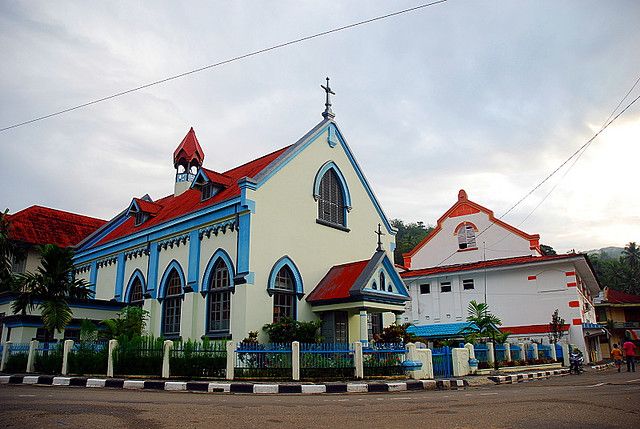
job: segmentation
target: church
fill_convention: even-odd
[[[392,261],[395,244],[395,232],[336,122],[330,99],[331,91],[327,78],[325,108],[321,120],[295,143],[226,171],[204,166],[205,152],[192,128],[174,151],[172,169],[167,171],[167,180],[175,180],[174,194],[153,200],[149,195],[131,199],[121,212],[78,245],[75,260],[77,277],[87,280],[94,287],[96,299],[141,306],[150,313],[148,333],[170,339],[192,339],[211,338],[241,340],[251,331],[259,331],[262,342],[267,340],[262,330],[263,325],[289,317],[298,320],[322,320],[324,342],[368,341],[385,326],[401,319],[408,293]]]

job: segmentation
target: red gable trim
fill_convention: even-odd
[[[537,278],[537,276],[533,275],[532,276],[528,276],[528,280],[530,281],[538,279]]]
[[[568,302],[569,307],[576,308],[576,307],[580,307],[580,305],[579,301],[575,300]]]
[[[584,256],[580,254],[569,254],[567,255],[528,256],[500,259],[453,265],[413,270],[408,270],[399,274],[404,278],[409,278],[444,273],[452,273],[462,271],[468,271],[481,269],[515,265],[520,265],[531,264],[550,261],[569,259]]]
[[[565,272],[565,275],[568,276],[575,276],[576,274],[576,272],[574,271],[568,271],[570,272]]]
[[[54,244],[61,247],[69,247],[75,245],[106,223],[104,220],[40,206],[33,206],[7,216],[9,223],[9,239],[35,245]]]
[[[575,282],[568,282],[567,285],[567,287],[576,287],[577,285],[577,283]]]
[[[447,218],[460,216],[482,212],[488,215],[490,221],[527,240],[529,240],[531,249],[536,249],[540,254],[539,241],[540,236],[538,234],[530,235],[496,218],[492,211],[472,201],[468,200],[465,190],[460,190],[458,196],[458,201],[438,219],[436,227],[413,249],[410,252],[403,254],[404,265],[410,268],[411,264],[411,258],[431,240],[442,228],[442,224]]]
[[[572,321],[572,324],[575,325],[582,325],[582,319],[578,318],[574,318]]]
[[[550,328],[548,324],[541,324],[537,325],[525,325],[505,327],[498,328],[503,332],[508,332],[515,335],[535,334],[546,333],[550,333]],[[561,328],[562,331],[568,331],[571,325],[567,324],[563,324]]]

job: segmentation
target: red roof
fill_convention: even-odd
[[[169,195],[154,202],[154,204],[161,207],[157,212],[155,216],[136,227],[134,218],[129,218],[99,241],[95,246],[101,245],[111,241],[128,235],[163,223],[187,214],[235,197],[240,195],[240,189],[237,182],[244,177],[254,177],[290,147],[286,147],[223,173],[223,176],[229,177],[229,186],[205,201],[201,201],[201,192],[195,189],[190,189],[177,196]]]
[[[64,248],[76,245],[87,236],[106,223],[104,220],[40,206],[33,206],[7,216],[9,223],[9,237],[13,240],[35,245],[54,244]]]
[[[205,168],[202,169],[211,182],[222,185],[226,187],[233,185],[234,180],[230,177],[224,174],[219,173]]]
[[[640,295],[636,295],[630,294],[617,290],[606,288],[604,292],[605,297],[605,301],[608,303],[617,304],[640,303]]]
[[[198,141],[193,127],[191,127],[189,131],[175,151],[173,155],[174,162],[174,166],[176,166],[182,161],[188,163],[194,159],[198,161],[198,165],[202,165],[205,155]]]
[[[546,333],[550,333],[550,328],[549,324],[541,324],[539,325],[526,325],[506,327],[502,326],[498,328],[503,332],[508,332],[515,335]],[[571,325],[567,324],[563,324],[561,328],[562,331],[568,331]]]
[[[306,299],[309,302],[313,302],[337,299],[350,298],[350,290],[362,272],[371,260],[364,260],[362,261],[354,262],[341,265],[333,266],[325,276],[308,296]]]
[[[527,264],[566,259],[584,256],[581,254],[567,254],[563,255],[531,256],[525,256],[500,259],[463,264],[450,265],[446,266],[428,268],[422,269],[410,270],[400,273],[401,277],[406,278],[443,273],[451,273],[461,271],[467,271],[504,266]]]
[[[162,206],[156,203],[141,199],[137,198],[134,198],[134,200],[137,204],[140,210],[151,215],[156,215],[162,208]]]

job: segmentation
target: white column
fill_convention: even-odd
[[[295,382],[300,380],[300,343],[297,341],[293,341],[291,346],[292,358],[292,378]]]
[[[525,344],[521,342],[522,343],[518,343],[518,346],[520,350],[520,353],[519,360],[524,361],[526,362],[527,358],[526,357],[526,351]]]
[[[4,371],[7,359],[9,355],[12,343],[11,341],[8,341],[4,343],[3,351],[2,352],[2,356],[0,360],[0,372]]]
[[[469,352],[467,348],[453,348],[452,350],[453,377],[458,377],[467,375],[470,373],[469,360]]]
[[[35,372],[35,356],[36,350],[38,346],[38,341],[36,340],[31,340],[28,355],[27,365],[26,370],[27,373],[31,373]]]
[[[537,343],[533,343],[533,341],[530,345],[532,350],[533,360],[538,359],[538,350]]]
[[[67,375],[68,373],[68,356],[72,348],[73,348],[74,342],[73,340],[66,340],[64,341],[63,352],[63,356],[61,374],[63,375]]]
[[[402,324],[402,313],[396,312],[395,315],[395,323],[397,326],[401,326]]]
[[[173,346],[173,341],[169,340],[165,340],[163,344],[163,353],[162,374],[162,378],[170,378],[170,356],[171,350]]]
[[[113,356],[114,352],[117,347],[118,343],[117,340],[113,339],[109,340],[108,347],[108,360],[107,373],[107,377],[113,377],[114,375],[114,360]]]
[[[570,366],[569,353],[569,345],[565,342],[563,342],[561,346],[562,347],[563,355],[563,366],[568,367]]]
[[[469,359],[475,359],[475,352],[473,344],[469,343],[467,343],[463,346],[469,351]]]
[[[557,360],[556,344],[554,343],[550,343],[550,356],[553,361]]]
[[[226,346],[227,359],[226,366],[226,380],[233,380],[234,378],[235,351],[235,343],[232,341],[227,341]]]
[[[416,349],[416,360],[422,362],[422,367],[420,371],[415,371],[420,374],[415,375],[420,379],[434,379],[434,375],[432,355],[432,349]]]
[[[368,344],[368,322],[367,311],[365,310],[361,310],[359,311],[360,323],[360,339],[361,343],[366,344],[364,345]]]
[[[354,342],[354,355],[355,377],[356,379],[360,379],[364,378],[364,364],[363,359],[362,342]]]
[[[504,344],[505,350],[505,358],[507,362],[511,362],[512,360],[510,346],[509,342]]]
[[[487,360],[488,364],[491,364],[495,362],[495,358],[494,343],[492,342],[487,342]]]
[[[187,339],[192,338],[193,322],[193,314],[192,314],[194,307],[194,292],[184,293],[184,296],[181,308],[182,313],[181,318],[181,322],[180,331],[182,339],[186,341]]]

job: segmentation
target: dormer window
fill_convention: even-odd
[[[208,184],[203,185],[201,189],[201,201],[204,201],[212,197],[213,193],[213,187],[212,183],[206,183]]]
[[[144,212],[140,212],[140,211],[135,213],[135,226],[138,226],[145,222],[148,218],[148,214]]]
[[[460,250],[469,249],[473,249],[477,248],[476,239],[476,229],[473,224],[466,223],[458,227],[457,237],[458,239],[458,245]]]

